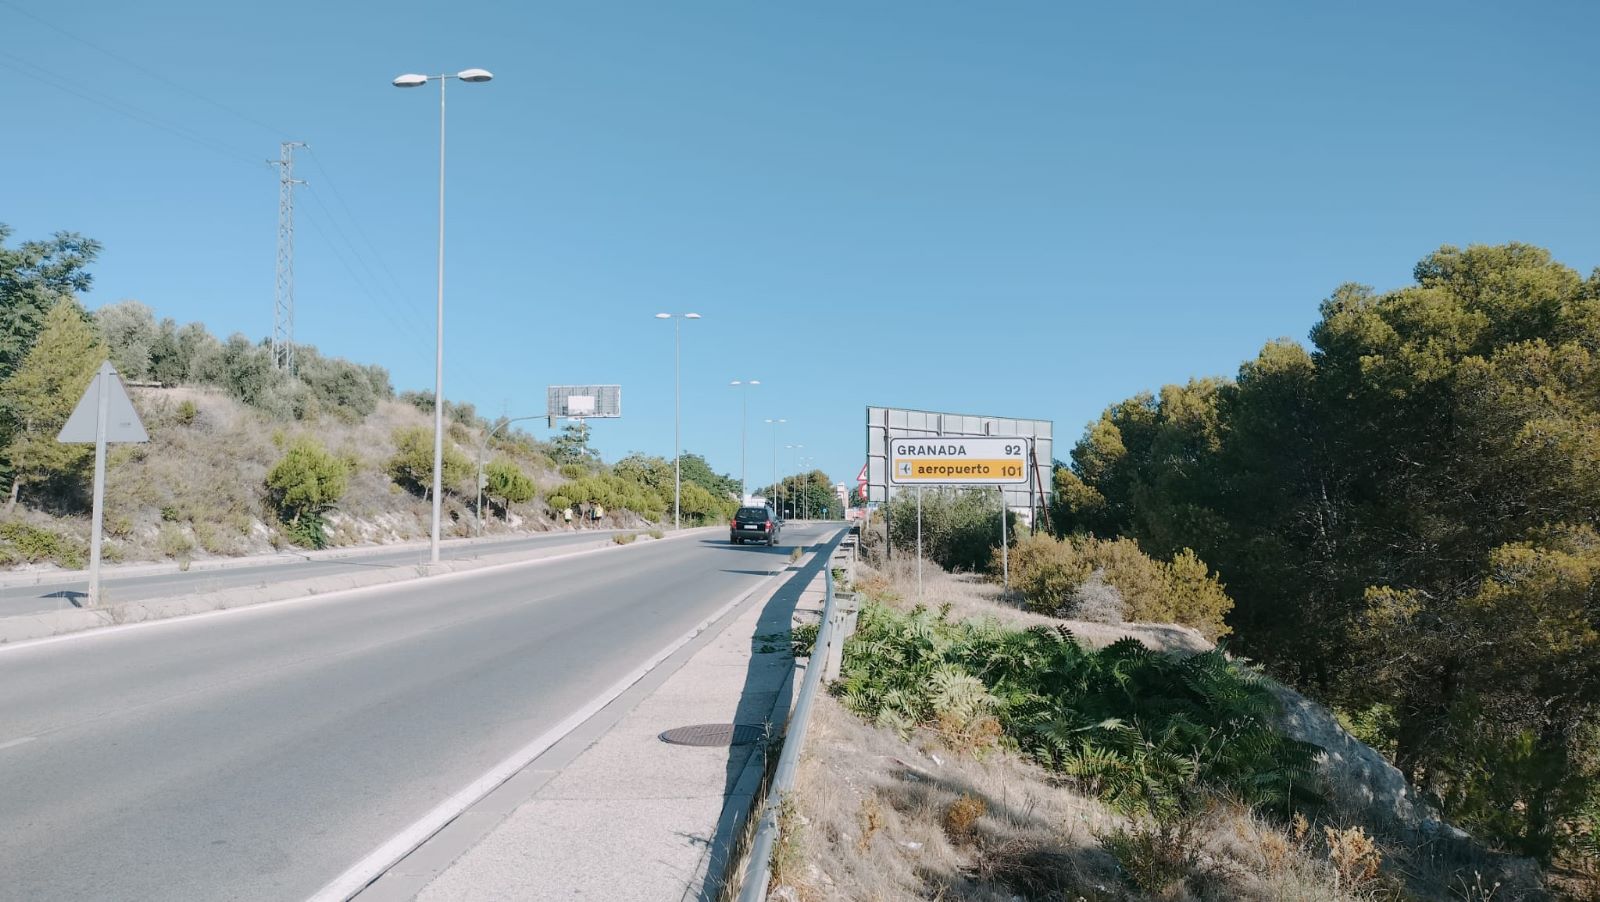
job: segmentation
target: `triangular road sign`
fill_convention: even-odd
[[[142,443],[150,440],[117,372],[109,362],[104,362],[94,377],[58,436],[58,441],[65,443],[95,443],[99,415],[99,393],[103,385],[108,393],[108,402],[105,441]]]

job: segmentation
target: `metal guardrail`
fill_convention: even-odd
[[[825,597],[821,624],[803,675],[798,699],[784,735],[783,745],[749,851],[748,861],[737,902],[760,902],[765,899],[769,882],[772,852],[779,835],[779,815],[784,795],[792,788],[815,699],[821,684],[831,650],[836,641],[843,643],[843,630],[839,629],[844,618],[837,602],[830,558],[825,568]]]

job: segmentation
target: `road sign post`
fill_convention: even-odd
[[[107,443],[112,442],[148,442],[148,436],[118,374],[109,362],[103,362],[57,437],[61,443],[80,443],[91,442],[95,443],[88,604],[93,607],[100,602],[100,569],[102,557],[104,493]]]

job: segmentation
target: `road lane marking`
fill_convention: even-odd
[[[785,571],[761,578],[757,584],[736,596],[683,635],[656,653],[650,659],[553,727],[497,764],[486,773],[436,806],[419,819],[389,839],[310,897],[307,902],[347,902],[479,801],[520,772],[567,735],[581,726],[696,637],[772,582],[786,575]]]
[[[175,628],[214,618],[232,615],[267,612],[291,605],[348,600],[359,595],[398,591],[444,581],[454,581],[513,568],[531,567],[591,555],[654,547],[662,542],[678,540],[696,535],[691,529],[659,540],[621,545],[612,544],[528,560],[513,561],[453,572],[408,578],[380,584],[254,603],[126,624],[101,626],[52,636],[0,644],[0,656],[57,643],[86,640],[150,628]],[[166,599],[143,599],[129,604],[158,601]]]
[[[31,742],[39,738],[35,736],[23,736],[0,744],[0,750],[5,750]]]

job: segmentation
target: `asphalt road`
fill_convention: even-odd
[[[780,547],[731,546],[718,537],[658,542],[542,564],[401,585],[354,595],[240,609],[221,616],[176,620],[0,650],[0,899],[301,900],[452,794],[570,714],[725,603],[786,565],[789,545],[823,541],[837,527],[793,524]]]
[[[427,546],[393,550],[352,553],[349,557],[309,559],[288,555],[274,562],[181,572],[117,575],[114,568],[103,572],[102,585],[107,599],[117,603],[221,590],[368,570],[415,566],[429,559]],[[0,617],[73,608],[87,595],[87,577],[83,579],[38,586],[0,586]],[[442,560],[470,559],[478,556],[593,542],[616,530],[580,530],[572,532],[557,532],[469,543],[456,543],[441,545]]]

